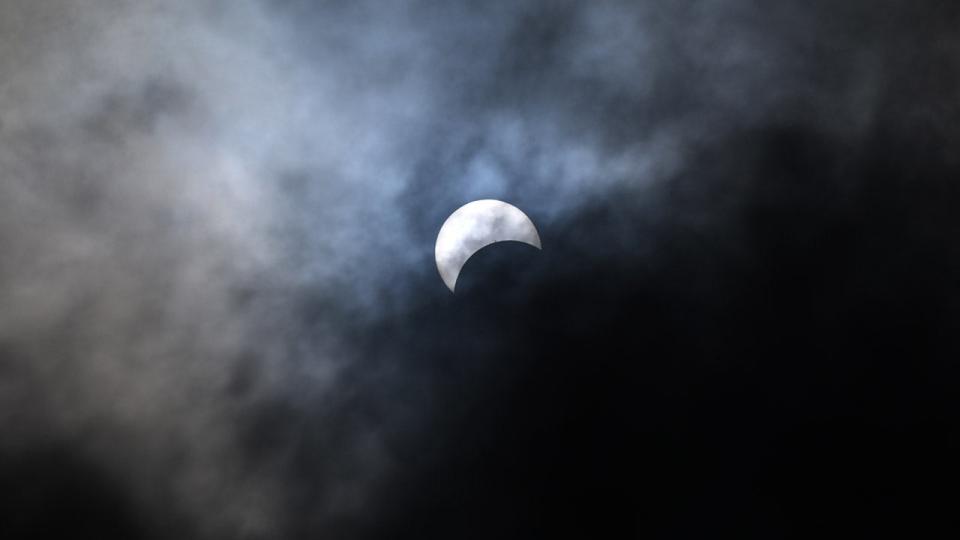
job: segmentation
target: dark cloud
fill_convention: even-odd
[[[287,2],[8,2],[0,5],[0,438],[0,531],[134,538],[381,538],[700,537],[726,531],[741,537],[857,536],[895,530],[914,536],[951,525],[951,500],[936,493],[955,483],[958,308],[958,76],[957,7],[937,2],[494,2]],[[433,241],[446,216],[465,202],[481,198],[507,199],[537,222],[545,250],[510,243],[484,248],[463,269],[456,296],[449,294],[433,268]]]
[[[131,539],[144,538],[144,534],[139,530],[142,525],[130,502],[118,488],[102,473],[69,450],[63,451],[46,448],[32,448],[29,455],[5,459],[3,468],[0,472],[0,481],[5,488],[0,499],[6,509],[0,531],[8,538],[38,538],[71,536],[81,538]]]

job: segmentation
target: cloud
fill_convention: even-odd
[[[11,464],[40,446],[107,477],[105,492],[122,491],[155,536],[227,537],[375,536],[452,489],[434,471],[483,470],[462,443],[424,443],[434,437],[485,443],[460,423],[488,398],[489,385],[529,389],[522,358],[560,349],[545,336],[555,324],[572,350],[587,356],[586,343],[638,343],[612,331],[631,318],[662,332],[653,350],[667,352],[671,334],[708,348],[741,331],[739,318],[715,328],[704,316],[743,288],[740,271],[789,260],[771,231],[789,234],[786,247],[812,249],[824,228],[865,211],[864,229],[893,234],[870,210],[882,207],[917,219],[907,232],[943,248],[930,229],[953,230],[953,220],[923,215],[924,198],[897,206],[894,185],[912,174],[881,157],[896,154],[927,179],[955,170],[949,149],[955,137],[956,10],[893,2],[673,2],[341,2],[265,1],[141,2],[6,2],[0,9],[0,428],[0,452]],[[523,272],[495,255],[481,262],[501,291],[468,280],[464,299],[449,299],[432,263],[434,239],[443,220],[461,204],[480,198],[504,199],[527,211],[543,234],[544,257],[507,253],[531,266]],[[533,392],[547,402],[566,394],[571,365],[561,362],[554,389]],[[617,295],[654,302],[653,311],[624,308]],[[583,310],[567,311],[546,299],[562,293]],[[479,435],[497,431],[496,420],[481,413]],[[411,496],[410,484],[427,483],[425,498]],[[895,263],[868,249],[862,261]],[[533,412],[506,430],[535,425]],[[684,319],[672,302],[701,314]],[[684,378],[666,366],[655,375]],[[543,481],[536,466],[526,479]]]

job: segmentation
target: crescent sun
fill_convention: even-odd
[[[459,208],[449,216],[441,228],[436,241],[435,256],[437,267],[441,277],[451,292],[455,291],[456,282],[463,267],[472,255],[484,247],[497,242],[508,241],[516,241],[528,244],[538,249],[542,248],[538,231],[529,217],[515,206],[499,200],[488,199],[471,202]]]

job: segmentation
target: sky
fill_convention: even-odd
[[[0,536],[110,539],[699,538],[721,534],[745,538],[867,537],[890,531],[913,537],[955,526],[960,366],[960,6],[933,0],[428,1],[424,0],[0,0]],[[464,203],[495,198],[518,206],[537,226],[543,250],[513,242],[488,246],[469,259],[451,295],[435,269],[434,242],[445,219]]]

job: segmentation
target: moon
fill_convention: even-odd
[[[463,267],[472,255],[487,245],[504,241],[516,241],[525,243],[542,250],[541,242],[537,229],[528,216],[514,205],[498,200],[486,199],[471,202],[459,208],[448,217],[439,231],[435,247],[436,264],[441,277],[451,292],[455,292],[456,282]]]

